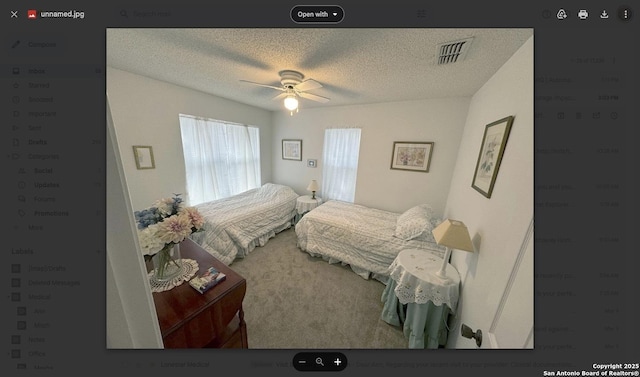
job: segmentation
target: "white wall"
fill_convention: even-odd
[[[107,102],[107,146],[106,151],[107,183],[106,188],[107,214],[106,245],[107,249],[106,262],[106,304],[107,348],[162,348],[163,344],[146,270],[143,266],[143,257],[135,238],[135,226],[132,216],[132,210],[124,177],[118,146],[115,142],[115,134],[109,105]]]
[[[306,109],[302,99],[300,111],[292,116],[286,111],[274,112],[274,125],[272,146],[273,154],[273,181],[291,186],[299,195],[311,194],[305,190],[311,179],[316,179],[322,186],[322,157],[324,133],[325,128],[357,127],[362,129],[359,163],[355,199],[356,203],[394,212],[402,212],[414,205],[422,203],[430,204],[439,215],[443,213],[469,103],[469,98],[438,99],[338,107]],[[428,173],[394,170],[390,169],[393,141],[430,141],[435,143]],[[303,161],[283,160],[281,154],[281,139],[303,139]],[[318,168],[307,167],[307,159],[318,159]],[[322,197],[322,191],[316,194]]]
[[[445,213],[447,217],[462,220],[467,226],[477,248],[475,253],[453,250],[451,262],[460,273],[462,280],[460,301],[463,306],[490,319],[493,315],[526,233],[534,211],[533,193],[534,189],[534,132],[533,95],[534,91],[533,68],[533,37],[531,37],[489,81],[472,97],[448,197]],[[491,198],[486,198],[473,189],[471,185],[485,126],[508,115],[515,117]],[[472,341],[459,337],[460,322],[455,325],[448,341],[448,348],[467,348]],[[489,325],[481,323],[468,323],[475,329],[481,327],[484,333],[489,329]]]
[[[271,181],[271,112],[183,87],[108,67],[107,72],[107,91],[109,98],[127,183],[129,187],[133,209],[138,210],[149,206],[157,199],[170,196],[174,193],[182,193],[186,199],[186,181],[178,115],[182,113],[255,126],[260,127],[262,169],[261,174],[263,184]],[[156,169],[137,170],[133,156],[133,145],[152,145]]]
[[[438,215],[443,213],[470,98],[452,98],[312,109],[305,109],[303,100],[299,114],[291,116],[285,111],[271,112],[172,84],[108,67],[107,74],[107,89],[133,208],[137,210],[149,206],[157,199],[176,193],[186,194],[185,175],[177,114],[182,113],[259,126],[261,135],[262,182],[273,182],[289,185],[301,195],[308,194],[306,187],[312,178],[322,183],[322,148],[325,128],[335,127],[360,127],[362,131],[358,176],[355,199],[356,203],[396,212],[401,212],[416,204],[425,203],[431,204]],[[430,141],[435,142],[429,173],[390,170],[393,141]],[[152,145],[156,169],[136,170],[132,145]],[[281,156],[281,139],[303,139],[303,161],[283,160]],[[318,168],[308,168],[305,161],[310,158],[318,160]]]

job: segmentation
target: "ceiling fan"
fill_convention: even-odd
[[[240,81],[281,91],[283,92],[272,99],[275,100],[284,99],[284,105],[291,113],[292,116],[294,111],[298,112],[298,97],[318,102],[325,103],[329,101],[329,98],[313,94],[307,92],[316,89],[323,87],[320,83],[310,78],[303,81],[304,75],[299,72],[291,70],[284,70],[279,72],[281,87],[253,82],[245,80],[240,80]]]

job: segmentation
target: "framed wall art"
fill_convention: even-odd
[[[472,183],[472,187],[486,197],[490,199],[503,156],[505,148],[513,122],[514,116],[508,116],[487,125],[486,125],[480,149]]]
[[[155,169],[155,164],[152,147],[150,146],[133,146],[134,157],[137,169]]]
[[[298,139],[282,139],[282,159],[289,160],[293,160],[302,161],[302,140]]]
[[[398,141],[393,143],[392,157],[391,162],[391,169],[424,172],[428,172],[434,144],[434,142],[402,142]]]

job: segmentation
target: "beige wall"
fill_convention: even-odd
[[[135,211],[151,205],[155,200],[177,193],[186,194],[186,183],[178,114],[183,113],[256,126],[260,128],[262,164],[262,182],[271,182],[271,112],[254,107],[207,94],[191,89],[152,79],[109,67],[107,71],[107,93],[111,108],[113,120],[132,204]],[[153,147],[156,169],[137,170],[133,156],[132,145],[149,145]]]
[[[437,99],[352,106],[306,109],[302,100],[300,112],[291,117],[286,111],[274,112],[274,126],[272,146],[273,154],[273,175],[274,181],[289,185],[301,195],[308,194],[306,187],[311,179],[316,179],[321,187],[322,181],[322,159],[324,132],[325,128],[357,127],[362,129],[355,203],[396,212],[402,212],[414,205],[425,203],[430,204],[438,214],[443,213],[469,103],[469,98]],[[430,141],[435,143],[429,173],[395,170],[390,169],[393,141]],[[303,161],[283,160],[281,154],[281,139],[303,139]],[[318,168],[307,167],[307,159],[318,159]]]

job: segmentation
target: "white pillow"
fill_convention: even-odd
[[[408,241],[413,239],[417,239],[430,241],[434,241],[433,236],[431,232],[434,227],[434,219],[432,210],[427,204],[422,204],[410,208],[398,217],[394,234],[395,237]]]

